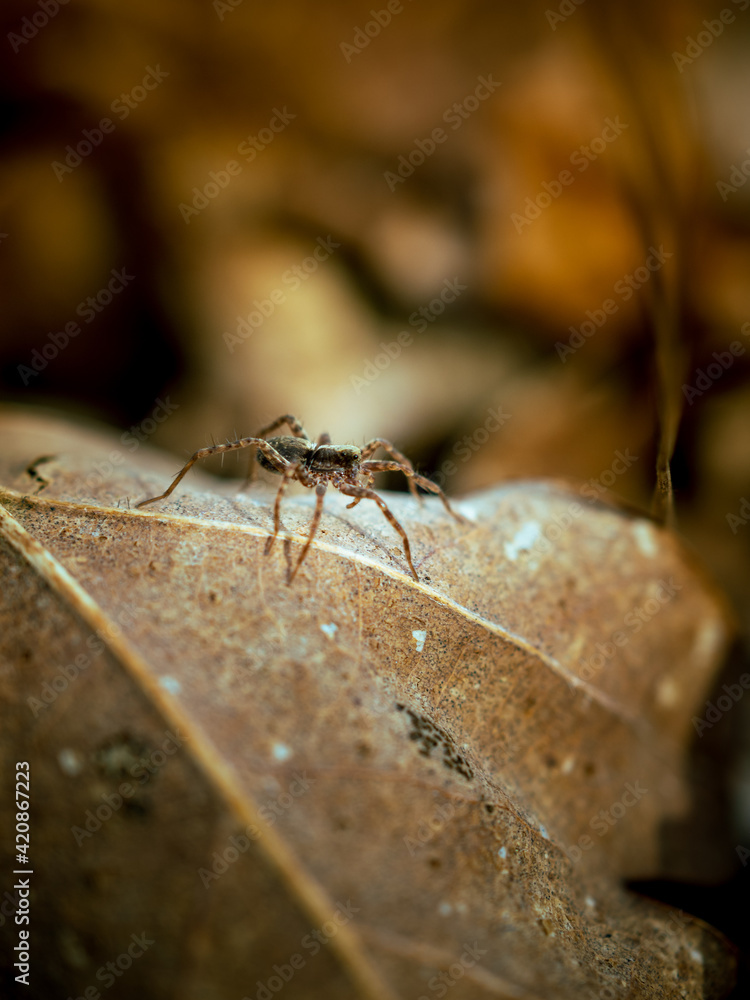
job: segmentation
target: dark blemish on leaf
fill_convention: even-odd
[[[396,707],[398,711],[405,711],[410,718],[411,728],[409,735],[410,740],[419,744],[419,752],[421,756],[430,757],[433,749],[439,747],[442,752],[442,763],[448,770],[454,770],[468,780],[473,778],[473,771],[464,756],[459,752],[454,740],[448,733],[425,717],[397,703]]]
[[[149,816],[152,810],[151,803],[145,797],[141,796],[130,799],[125,799],[123,805],[125,813],[134,818],[139,819],[144,819]]]
[[[92,758],[102,778],[110,782],[122,799],[123,814],[129,817],[141,819],[151,813],[152,805],[147,789],[159,770],[153,759],[154,752],[146,743],[126,731],[107,740],[92,754]],[[123,784],[128,784],[131,790],[130,794],[119,794]]]
[[[44,478],[38,471],[38,466],[54,460],[57,456],[41,456],[29,465],[25,470],[27,474],[39,484],[34,492],[35,495],[48,486],[50,481]]]

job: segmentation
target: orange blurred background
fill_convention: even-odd
[[[281,413],[295,413],[313,436],[326,429],[341,444],[388,437],[454,494],[518,476],[573,477],[646,509],[650,505],[665,388],[684,407],[673,463],[677,527],[728,592],[746,632],[750,617],[750,363],[750,0],[684,3],[532,2],[516,9],[478,0],[301,3],[237,0],[8,2],[2,10],[0,208],[0,393],[6,402],[51,406],[104,422],[183,457],[215,439],[250,434]],[[726,842],[750,841],[748,712],[711,752],[730,770],[725,792],[734,804]],[[654,375],[657,336],[676,341],[662,385]]]

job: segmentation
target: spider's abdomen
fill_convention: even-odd
[[[354,446],[321,445],[317,447],[308,464],[308,469],[312,472],[322,473],[337,472],[346,472],[354,475],[358,475],[361,456],[360,450]]]
[[[315,449],[314,444],[306,439],[290,436],[282,436],[268,439],[268,443],[284,458],[292,463],[306,465]],[[276,468],[262,452],[258,450],[256,456],[260,465],[266,469],[275,473],[280,474],[283,470]]]

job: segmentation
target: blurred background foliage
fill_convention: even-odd
[[[55,406],[126,429],[182,457],[216,438],[252,433],[279,413],[296,413],[313,436],[326,429],[341,443],[388,437],[455,494],[521,475],[595,479],[641,509],[650,505],[664,391],[655,378],[655,335],[680,344],[668,357],[668,384],[684,406],[673,464],[677,526],[729,594],[745,627],[750,619],[750,524],[727,522],[750,495],[750,335],[750,184],[750,2],[536,2],[512,8],[480,0],[303,3],[298,0],[58,1],[6,0],[2,11],[0,209],[0,393],[6,401]],[[732,878],[737,841],[750,842],[746,705],[700,746],[708,774],[732,757],[726,790],[732,805],[717,877]],[[81,330],[56,352],[50,346],[67,323]],[[106,295],[113,271],[129,275],[124,290]],[[622,474],[610,474],[618,453],[637,457]],[[149,418],[167,397],[173,413],[161,422]],[[493,412],[511,415],[499,428],[486,422]],[[726,676],[743,670],[741,655]]]

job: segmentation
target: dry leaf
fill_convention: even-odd
[[[429,499],[421,510],[407,494],[387,498],[409,533],[421,581],[411,579],[397,535],[372,503],[345,511],[346,499],[330,491],[318,536],[292,587],[285,586],[287,566],[304,538],[312,507],[290,493],[282,510],[285,536],[265,558],[274,487],[220,495],[192,472],[168,501],[137,512],[125,505],[163,490],[176,464],[129,453],[120,441],[7,409],[0,420],[7,451],[1,465],[2,642],[3,774],[8,789],[15,761],[29,761],[31,776],[31,996],[251,998],[466,998],[721,997],[732,983],[732,960],[724,938],[699,920],[626,892],[620,880],[662,873],[660,829],[687,810],[686,753],[697,713],[729,638],[724,607],[674,536],[644,519],[591,500],[574,488],[541,481],[514,484],[473,495],[458,506],[475,524],[459,526]],[[3,872],[18,866],[9,854],[12,805],[3,795]],[[19,929],[5,919],[3,957],[7,963]]]

